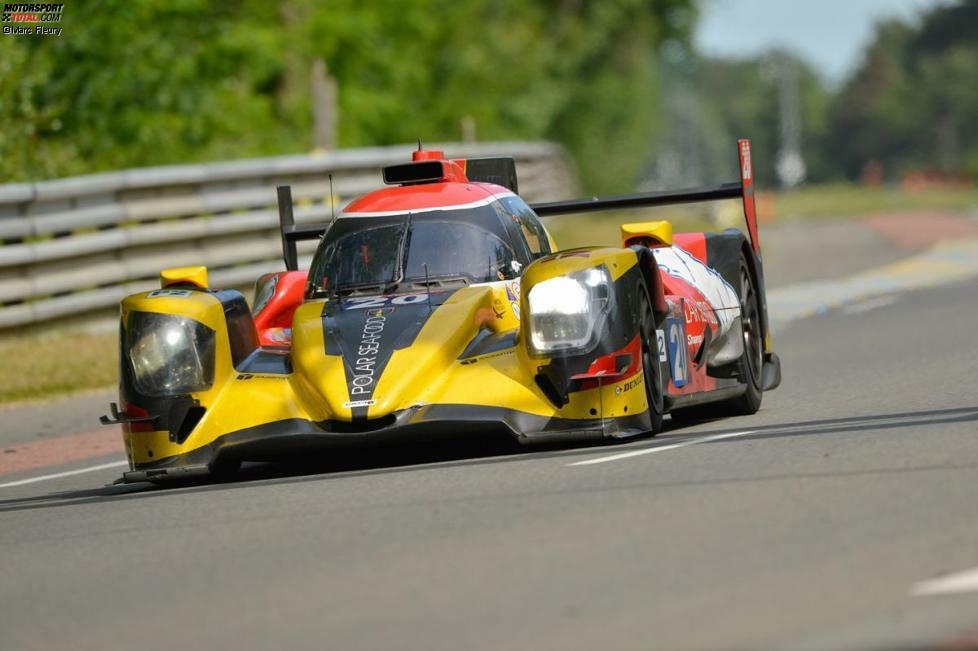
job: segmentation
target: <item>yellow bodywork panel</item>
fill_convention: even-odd
[[[629,241],[635,238],[639,238],[648,237],[664,245],[671,246],[673,241],[673,230],[671,222],[662,220],[663,221],[656,221],[622,224],[620,228],[621,234],[622,245],[627,246]]]
[[[534,285],[547,279],[588,269],[602,264],[609,270],[612,280],[616,280],[638,263],[634,252],[628,249],[592,247],[570,250],[539,260],[528,266],[522,277],[521,284],[525,294]]]
[[[342,405],[350,401],[342,357],[326,354],[322,316],[325,301],[316,301],[303,304],[296,311],[293,318],[292,337],[292,345],[293,387],[299,399],[305,404],[316,404],[328,417],[337,418],[344,412],[348,415],[344,420],[350,420],[350,408]]]
[[[192,284],[199,288],[204,289],[208,289],[208,271],[206,266],[191,266],[163,270],[160,274],[160,282],[161,288],[166,288],[174,285],[187,283]]]

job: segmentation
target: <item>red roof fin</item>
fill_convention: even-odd
[[[444,160],[445,156],[442,151],[434,150],[422,150],[420,149],[412,152],[412,161],[416,162],[421,161],[440,160]]]

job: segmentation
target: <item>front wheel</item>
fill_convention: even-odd
[[[653,316],[647,297],[643,289],[641,293],[641,311],[640,336],[642,347],[642,363],[649,415],[651,423],[650,435],[654,436],[662,430],[663,420],[663,392],[661,367],[659,360],[658,341],[656,335]]]

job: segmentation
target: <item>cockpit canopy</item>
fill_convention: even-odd
[[[310,269],[307,295],[311,297],[358,293],[363,294],[386,293],[402,288],[413,289],[433,284],[469,284],[514,279],[536,257],[550,252],[549,240],[535,215],[517,196],[511,195],[479,206],[365,216],[343,215],[329,228],[317,250]]]

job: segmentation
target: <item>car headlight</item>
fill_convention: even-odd
[[[129,362],[136,388],[141,394],[152,397],[166,397],[186,394],[207,389],[214,383],[215,331],[192,319],[180,316],[141,312],[133,312],[130,317],[127,337]]]
[[[530,290],[527,299],[529,315],[529,341],[533,352],[541,354],[587,352],[596,342],[598,331],[607,308],[610,295],[611,277],[604,265],[589,269],[545,280],[533,286]]]

